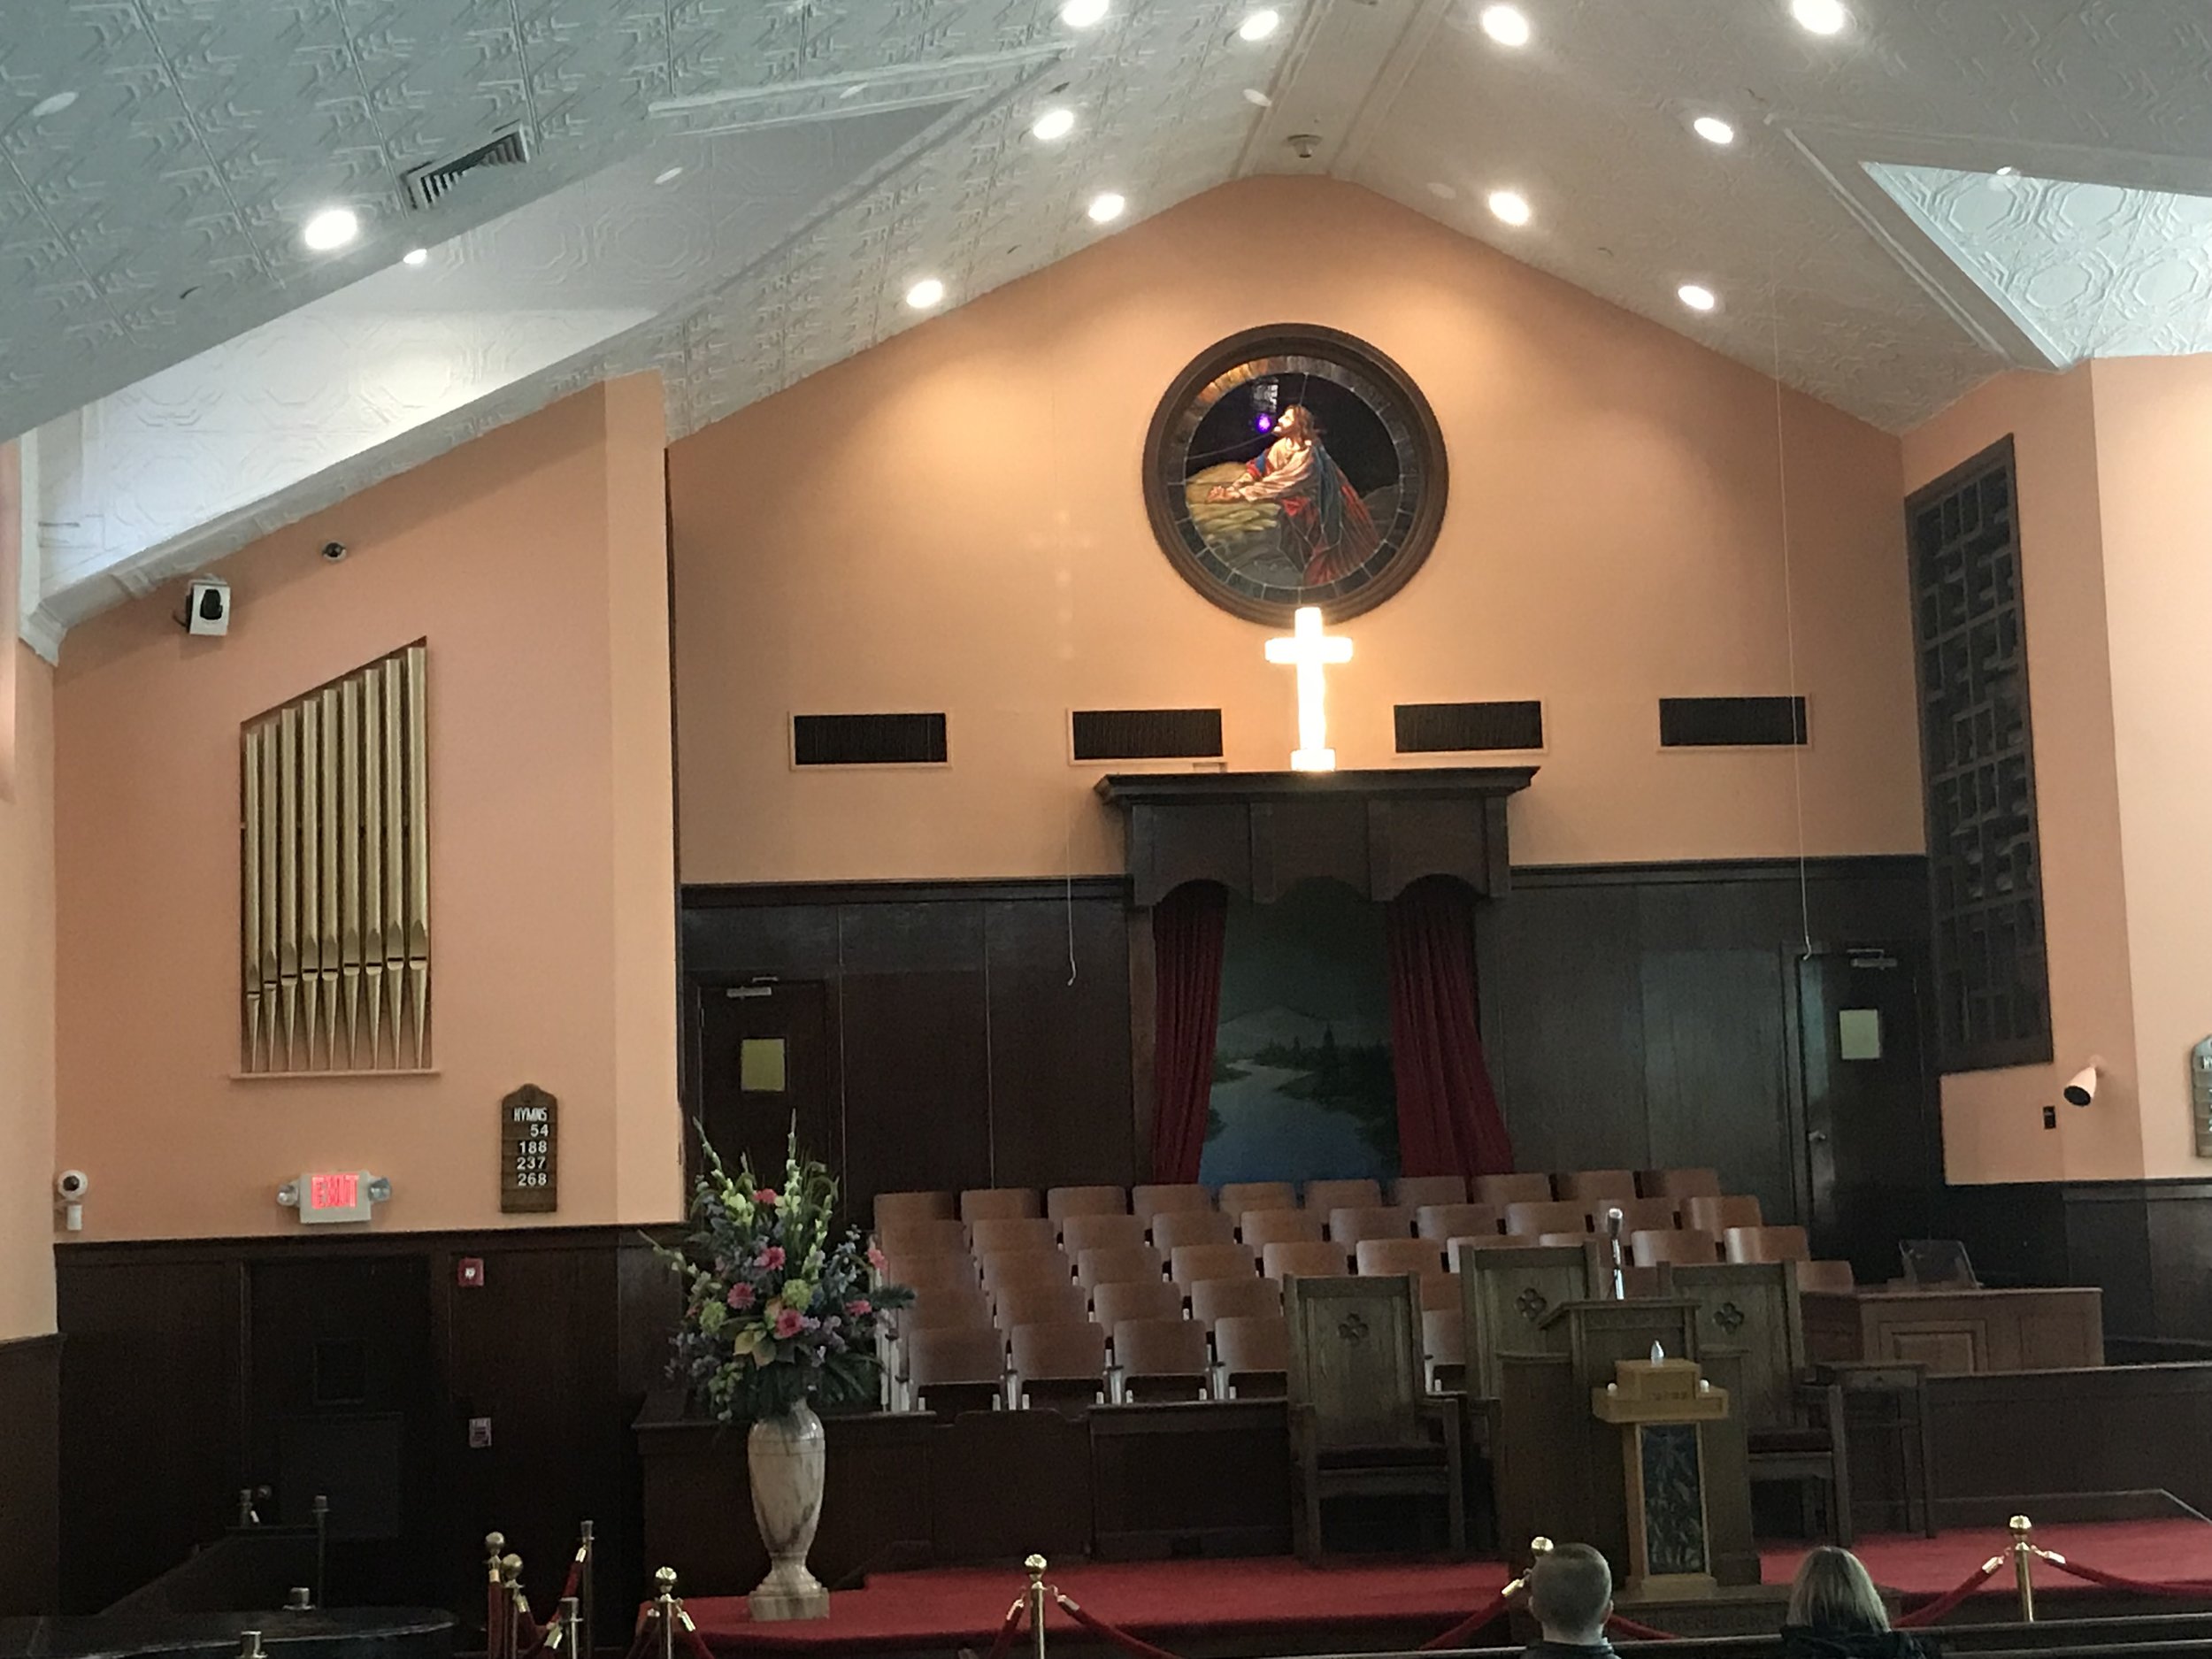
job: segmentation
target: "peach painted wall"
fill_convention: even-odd
[[[2139,1110],[2143,1174],[2151,1178],[2204,1175],[2191,1129],[2188,1050],[2212,1032],[2212,693],[2204,622],[2212,613],[2212,357],[2101,360],[2093,367],[2121,854],[2134,1018],[2133,1073]],[[2104,1115],[2102,1092],[2092,1113]]]
[[[19,525],[16,450],[0,445],[0,1342],[54,1330],[55,1291],[51,1245],[54,1226],[55,922],[51,670],[16,638],[16,536]]]
[[[300,1224],[273,1203],[275,1187],[305,1169],[362,1167],[393,1178],[396,1194],[374,1225],[401,1230],[498,1225],[497,1100],[531,1080],[561,1099],[559,1225],[659,1221],[676,1215],[680,1199],[673,1002],[672,838],[665,632],[641,621],[665,612],[660,390],[649,377],[580,394],[249,547],[224,565],[239,603],[227,639],[188,640],[173,622],[173,589],[109,612],[70,634],[56,687],[60,983],[58,1155],[95,1177],[86,1237],[210,1236],[289,1232]],[[237,1081],[238,728],[258,711],[425,634],[429,639],[434,1078]],[[354,550],[334,566],[315,555],[332,538]]]
[[[1157,397],[1187,361],[1219,337],[1269,321],[1317,321],[1363,336],[1406,367],[1435,405],[1450,453],[1450,509],[1428,566],[1390,603],[1347,625],[1358,657],[1331,677],[1332,738],[1345,767],[1391,765],[1394,702],[1541,697],[1549,746],[1535,786],[1511,807],[1516,860],[1532,863],[1790,855],[1817,854],[1916,851],[1922,843],[1896,440],[1822,404],[1786,394],[1789,580],[1786,588],[1776,389],[1760,375],[1350,185],[1271,178],[1224,187],[764,401],[672,448],[683,869],[687,881],[1043,874],[1118,869],[1118,828],[1090,794],[1100,768],[1069,764],[1065,724],[1071,707],[1222,706],[1231,767],[1280,769],[1294,741],[1293,684],[1261,656],[1269,630],[1217,611],[1177,578],[1153,541],[1139,495],[1140,448]],[[793,773],[787,759],[790,712],[948,710],[954,759],[948,770]],[[1806,751],[1660,752],[1655,704],[1661,695],[1787,692],[1793,615],[1799,687],[1811,697],[1814,744]]]
[[[2015,438],[2026,628],[2055,1064],[1947,1076],[1942,1085],[1947,1176],[1955,1183],[2132,1178],[2143,1173],[2128,934],[2131,910],[2120,865],[2121,791],[2115,761],[2112,664],[2107,649],[2106,539],[2098,463],[2099,417],[2091,368],[2061,375],[2008,373],[1984,385],[1904,440],[1906,484],[1914,490],[2008,434]],[[2093,1053],[2112,1064],[2093,1111],[2060,1107],[2058,1130],[2041,1128],[2040,1108],[2058,1102],[2061,1085]]]

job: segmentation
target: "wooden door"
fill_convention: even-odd
[[[1800,1031],[1809,1231],[1816,1256],[1851,1261],[1862,1283],[1883,1284],[1899,1275],[1898,1240],[1925,1233],[1943,1178],[1936,1086],[1924,1039],[1925,957],[1920,951],[1858,950],[1816,954],[1799,961]]]
[[[800,1149],[841,1173],[842,1148],[837,1142],[830,1089],[826,987],[818,981],[757,980],[703,985],[696,988],[700,1115],[706,1140],[731,1169],[748,1157],[761,1183],[781,1186],[787,1136],[795,1122]]]

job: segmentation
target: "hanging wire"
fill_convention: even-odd
[[[1770,255],[1768,292],[1771,344],[1781,548],[1789,694],[1793,722],[1799,718],[1800,688],[1793,584],[1793,560],[1779,314],[1779,293],[1777,269]],[[1809,960],[1814,953],[1810,926],[1809,867],[1802,780],[1803,741],[1793,743],[1791,756],[1794,822],[1797,842],[1802,957]]]

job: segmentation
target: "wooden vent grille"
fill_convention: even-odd
[[[1932,895],[1940,1068],[1954,1072],[2050,1061],[2053,1056],[2013,452],[2009,438],[1909,497],[1907,511],[1922,726],[1921,744]]]
[[[1660,705],[1661,747],[1799,747],[1808,742],[1807,704],[1803,697],[1754,696],[1661,699]]]
[[[1141,759],[1218,758],[1223,755],[1223,725],[1220,709],[1073,710],[1071,718],[1071,754],[1076,762]]]
[[[1539,701],[1516,701],[1398,704],[1394,706],[1395,749],[1401,754],[1503,750],[1537,750],[1544,747],[1542,710]]]
[[[853,766],[883,764],[943,764],[949,758],[947,716],[940,713],[795,715],[792,718],[793,756],[797,766]]]
[[[426,644],[419,641],[250,721],[242,735],[242,1070],[251,1074],[419,1070],[428,1065],[431,971],[426,791]]]

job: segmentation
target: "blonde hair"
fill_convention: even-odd
[[[1793,1579],[1786,1620],[1788,1624],[1832,1631],[1886,1631],[1891,1627],[1880,1594],[1863,1564],[1849,1550],[1825,1545],[1809,1552]]]

